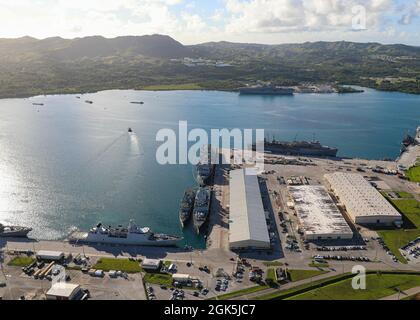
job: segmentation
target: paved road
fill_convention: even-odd
[[[280,290],[286,290],[301,285],[308,284],[314,281],[320,280],[338,275],[340,273],[336,272],[328,272],[328,273],[317,276],[299,281],[293,282],[288,283],[284,285],[277,289],[271,288],[257,292],[256,292],[233,298],[232,300],[252,300],[260,296],[276,292]]]
[[[407,297],[412,296],[418,293],[420,293],[420,286],[418,287],[412,288],[404,291],[400,293],[395,294],[381,299],[382,300],[398,300],[403,299]]]

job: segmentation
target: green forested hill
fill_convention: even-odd
[[[109,39],[98,36],[72,39],[64,39],[57,37],[40,40],[28,37],[16,39],[0,39],[0,97],[14,97],[53,93],[76,93],[118,88],[123,89],[133,88],[139,89],[145,86],[159,84],[196,84],[203,88],[232,90],[250,81],[263,80],[288,85],[309,82],[321,83],[330,82],[362,85],[383,90],[393,90],[420,94],[420,48],[401,45],[383,45],[375,43],[326,42],[274,45],[245,44],[222,42],[185,46],[167,36],[153,35],[151,36],[131,36]],[[201,57],[212,62],[189,68],[181,62],[184,57],[197,58]],[[231,67],[219,68],[214,65],[218,61],[229,63]]]

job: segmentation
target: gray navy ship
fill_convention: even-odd
[[[182,226],[183,228],[185,224],[191,217],[194,206],[194,204],[196,193],[194,189],[190,188],[185,191],[185,192],[182,200],[180,205],[179,214],[179,215],[180,222]]]
[[[193,219],[195,229],[198,235],[202,226],[206,221],[210,210],[211,196],[211,189],[208,187],[200,187],[197,192],[195,199],[193,214]]]
[[[318,141],[296,141],[292,142],[276,141],[274,138],[272,141],[264,140],[264,150],[276,154],[290,155],[307,156],[336,157],[338,150],[339,149],[323,145]],[[255,143],[252,148],[255,150]]]
[[[149,246],[159,246],[163,247],[176,246],[178,242],[183,239],[180,237],[164,234],[159,234],[152,232],[150,228],[146,227],[138,227],[132,219],[127,227],[120,226],[116,227],[106,226],[101,223],[89,230],[89,232],[82,232],[78,231],[74,232],[70,235],[69,240],[72,243],[92,243],[128,245]]]
[[[212,149],[211,145],[205,145],[201,147],[200,156],[200,161],[196,166],[196,179],[198,183],[200,186],[204,186],[210,184],[214,173],[215,167],[215,166],[212,162],[214,150]]]
[[[0,237],[17,237],[15,238],[27,237],[28,233],[33,230],[32,229],[32,228],[23,227],[19,226],[6,226],[0,223]]]
[[[238,92],[242,95],[289,95],[294,95],[294,90],[295,89],[286,87],[266,86],[251,86],[249,87],[240,88]]]

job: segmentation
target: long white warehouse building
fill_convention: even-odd
[[[290,186],[288,189],[289,193],[293,200],[295,209],[305,236],[306,240],[348,239],[353,239],[353,232],[325,188],[322,186]]]
[[[345,206],[348,213],[353,221],[358,224],[375,225],[383,225],[390,226],[394,225],[399,226],[402,224],[402,216],[364,177],[358,174],[354,174],[337,172],[336,173],[324,175],[332,190],[339,199],[340,202]]]
[[[229,230],[229,244],[231,249],[266,249],[270,248],[270,242],[262,200],[257,176],[252,174],[246,174],[246,169],[230,170],[230,207]]]

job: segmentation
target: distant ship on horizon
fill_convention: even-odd
[[[244,87],[239,89],[240,96],[241,95],[286,95],[291,96],[289,95],[294,95],[294,89],[292,88],[287,87],[265,86],[250,86],[248,87]]]

